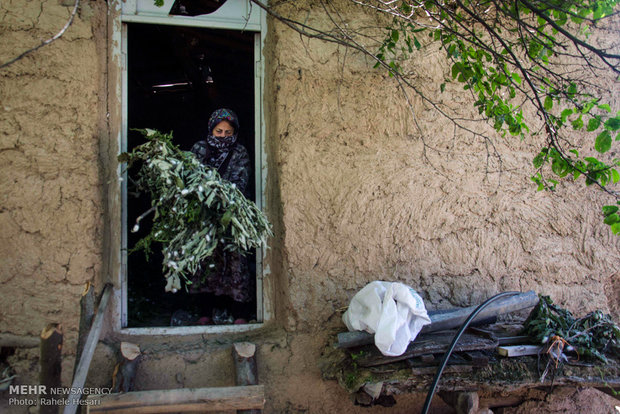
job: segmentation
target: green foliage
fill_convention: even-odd
[[[554,336],[558,336],[567,341],[579,353],[580,357],[593,357],[607,363],[606,354],[618,354],[620,350],[620,328],[612,321],[611,316],[598,311],[592,312],[582,318],[576,318],[567,310],[559,307],[547,296],[540,295],[538,304],[532,311],[524,324],[523,332],[529,336],[538,343],[545,344]]]
[[[591,31],[601,20],[617,12],[619,0],[575,0],[568,2],[556,0],[520,0],[509,2],[455,0],[451,1],[401,1],[400,8],[389,11],[395,16],[377,55],[377,66],[387,67],[391,76],[402,76],[402,64],[422,47],[416,36],[423,31],[444,50],[451,63],[449,82],[457,82],[473,94],[473,104],[501,136],[517,136],[522,139],[534,129],[534,119],[525,119],[524,104],[533,105],[544,124],[542,131],[547,143],[533,159],[536,172],[531,178],[539,190],[554,190],[559,181],[547,177],[576,180],[583,175],[587,186],[595,184],[618,201],[620,196],[606,187],[619,181],[619,159],[611,158],[614,142],[620,140],[620,111],[614,116],[611,106],[597,96],[606,90],[581,76],[567,73],[562,67],[564,61],[578,62],[591,70],[590,76],[595,77],[594,70],[610,72],[616,76],[620,71],[620,57],[588,43]],[[570,131],[591,135],[596,156],[580,156],[567,137]],[[439,84],[439,92],[444,92],[446,83]],[[619,234],[616,226],[612,231]],[[606,223],[613,221],[606,217]]]
[[[192,283],[188,278],[201,267],[207,270],[214,267],[213,254],[219,245],[224,249],[245,253],[264,244],[266,237],[271,235],[270,225],[263,213],[231,183],[221,178],[216,170],[203,166],[192,153],[182,151],[172,143],[172,134],[163,134],[155,130],[145,129],[140,131],[146,139],[145,143],[136,147],[131,152],[119,154],[118,161],[127,163],[129,168],[135,164],[138,169],[133,181],[138,192],[149,193],[154,211],[152,230],[133,247],[132,251],[142,250],[148,255],[154,241],[162,244],[164,261],[162,265],[167,282],[166,291],[175,291],[181,288],[181,280],[186,286]],[[139,218],[132,231],[137,232],[144,215]]]

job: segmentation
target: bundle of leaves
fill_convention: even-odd
[[[576,350],[581,357],[593,357],[607,363],[606,355],[620,354],[620,327],[613,322],[611,316],[598,310],[590,313],[581,318],[575,318],[571,312],[554,304],[548,296],[540,295],[538,304],[532,311],[524,324],[523,332],[539,343],[544,344],[548,343],[551,338],[558,336],[564,340]]]
[[[267,237],[271,235],[271,226],[264,214],[252,201],[248,200],[234,184],[221,178],[217,171],[205,166],[190,152],[182,151],[172,143],[172,133],[166,134],[150,129],[139,130],[146,139],[145,143],[119,155],[119,162],[127,162],[127,169],[134,165],[139,168],[132,181],[137,192],[145,192],[150,195],[152,207],[138,218],[132,232],[138,231],[141,219],[154,212],[152,228],[148,235],[139,240],[130,252],[141,250],[148,256],[155,241],[161,243],[163,256],[163,272],[167,282],[165,290],[175,292],[180,289],[183,281],[186,288],[192,283],[191,277],[201,268],[201,276],[208,276],[209,271],[215,268],[214,252],[218,246],[224,250],[245,253],[264,244]]]

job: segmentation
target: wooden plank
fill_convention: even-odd
[[[74,377],[77,370],[79,360],[80,360],[90,328],[92,324],[95,313],[96,299],[95,290],[92,283],[89,281],[85,286],[80,299],[80,315],[78,331],[78,336],[75,361],[73,375]]]
[[[85,401],[88,408],[88,413],[98,413],[102,412],[118,414],[130,414],[182,412],[194,412],[217,411],[248,409],[264,409],[264,385],[208,388],[178,389],[143,391],[104,395],[91,395]]]
[[[512,346],[501,346],[497,348],[498,353],[502,356],[509,357],[513,357],[533,355],[537,355],[541,352],[543,348],[539,345],[516,345]]]
[[[112,285],[109,284],[104,286],[103,292],[91,327],[88,334],[81,357],[72,382],[71,392],[68,396],[69,404],[66,405],[63,412],[65,414],[75,414],[79,406],[78,403],[81,397],[81,392],[79,392],[84,386],[92,358],[101,333],[104,317],[112,290]]]
[[[448,365],[444,368],[443,373],[450,374],[458,374],[469,373],[473,371],[473,365]],[[438,367],[411,367],[411,374],[415,377],[423,375],[432,375],[436,374]]]
[[[382,355],[374,348],[368,350],[369,354],[360,357],[356,359],[356,363],[361,367],[368,367],[386,364],[395,362],[426,354],[434,354],[446,352],[454,336],[452,331],[447,333],[436,333],[420,335],[415,341],[410,343],[405,352],[399,356],[390,357]],[[497,340],[494,340],[466,333],[462,335],[459,341],[455,347],[454,352],[459,352],[489,349],[495,349],[498,345]]]
[[[472,322],[479,322],[493,317],[499,315],[530,308],[534,306],[538,303],[538,296],[533,290],[519,294],[499,299],[489,305],[479,313]],[[447,311],[432,311],[428,312],[431,324],[427,325],[422,328],[421,333],[428,333],[460,327],[470,315],[478,306],[455,309]],[[342,348],[347,348],[370,344],[374,343],[374,335],[366,332],[358,331],[352,332],[343,332],[338,334],[338,346]]]

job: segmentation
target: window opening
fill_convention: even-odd
[[[191,27],[130,23],[127,28],[127,125],[127,151],[143,142],[143,135],[131,129],[153,128],[167,133],[173,131],[174,143],[188,152],[197,141],[206,138],[209,115],[218,108],[228,108],[237,113],[240,123],[238,142],[248,150],[251,165],[247,193],[255,195],[255,118],[254,33],[231,30],[219,30]],[[257,320],[256,277],[256,252],[247,255],[247,271],[253,283],[250,302],[240,303],[227,296],[210,293],[188,293],[183,289],[175,293],[164,292],[165,280],[163,276],[161,252],[156,245],[147,259],[142,251],[127,255],[127,327],[159,327],[243,323]],[[132,227],[137,217],[151,207],[148,195],[135,196],[129,184],[127,202],[127,226]],[[130,249],[141,238],[151,231],[145,219],[136,233],[127,232],[127,245]]]

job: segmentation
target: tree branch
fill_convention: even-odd
[[[80,0],[75,0],[74,6],[70,16],[68,20],[64,26],[57,34],[50,38],[44,41],[40,44],[32,48],[25,51],[16,57],[0,65],[0,70],[20,60],[26,56],[47,45],[51,43],[61,37],[71,25],[77,12]]]

